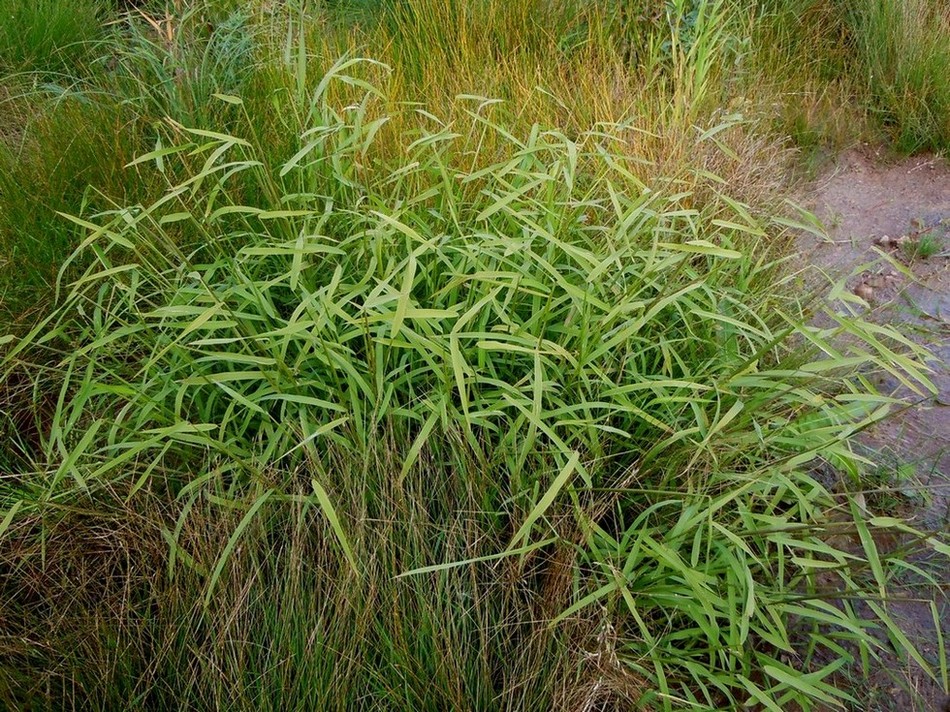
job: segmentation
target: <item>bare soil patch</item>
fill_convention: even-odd
[[[945,532],[950,526],[950,164],[936,156],[922,156],[890,163],[868,151],[851,151],[841,156],[836,165],[813,186],[809,207],[823,220],[829,239],[804,234],[797,243],[803,260],[833,278],[846,278],[849,290],[867,301],[868,317],[877,322],[896,325],[904,335],[927,347],[933,354],[931,378],[939,393],[922,398],[885,378],[878,383],[882,390],[903,396],[910,405],[860,437],[860,445],[881,469],[868,475],[867,506],[875,514],[911,516],[917,528]],[[893,583],[887,609],[925,657],[936,662],[940,645],[931,605],[936,604],[945,643],[950,637],[950,569],[943,560],[915,561],[934,576],[940,585],[932,586],[912,576]],[[869,712],[889,710],[910,712],[948,709],[947,690],[914,665],[893,660],[863,681],[851,680],[861,697],[860,709]]]

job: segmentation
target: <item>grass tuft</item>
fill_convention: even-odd
[[[65,75],[89,59],[103,34],[103,19],[107,5],[101,0],[32,0],[28,3],[17,0],[0,0],[0,73],[36,72]]]

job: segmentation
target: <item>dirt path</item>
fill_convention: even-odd
[[[950,258],[950,164],[928,155],[885,165],[879,157],[856,151],[841,155],[835,167],[815,184],[810,207],[824,221],[830,241],[811,236],[800,237],[799,248],[804,260],[833,277],[847,277],[850,289],[870,303],[868,315],[875,322],[897,325],[906,336],[928,347],[934,355],[932,379],[939,392],[935,398],[913,397],[914,405],[864,434],[860,444],[881,468],[868,474],[867,506],[877,514],[912,516],[918,528],[943,531],[950,527]],[[937,604],[945,641],[950,640],[950,570],[944,561],[919,561],[943,585],[927,586],[920,580],[895,581],[888,609],[925,657],[937,661],[939,643],[930,602]],[[861,712],[944,710],[947,691],[914,666],[894,662],[893,669],[881,669],[867,681],[853,680],[861,693]],[[897,382],[880,381],[882,391],[899,391]],[[891,264],[881,253],[895,260]]]

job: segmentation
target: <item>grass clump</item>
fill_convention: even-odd
[[[884,0],[872,2],[841,0],[834,2],[772,0],[757,7],[750,35],[753,84],[748,91],[769,101],[769,95],[786,97],[778,113],[781,125],[807,149],[821,143],[840,148],[861,140],[888,143],[899,152],[945,151],[950,137],[950,89],[945,78],[950,72],[950,21],[944,4],[933,0]],[[762,80],[769,91],[761,95]]]
[[[124,167],[155,138],[131,111],[79,93],[54,99],[35,92],[10,101],[14,113],[35,112],[25,119],[16,139],[0,147],[0,254],[0,317],[8,330],[26,330],[49,309],[58,269],[77,245],[75,233],[59,213],[86,214],[162,191],[157,181]]]
[[[101,61],[74,65],[63,81],[1,87],[19,120],[0,146],[0,271],[7,322],[0,373],[0,618],[12,622],[0,641],[0,701],[10,708],[237,709],[551,710],[808,709],[861,703],[837,681],[897,652],[947,685],[947,660],[924,658],[891,616],[887,585],[911,568],[908,551],[947,555],[946,539],[910,527],[886,499],[827,491],[812,470],[830,465],[875,488],[850,442],[894,403],[871,387],[882,370],[912,390],[929,390],[920,349],[900,334],[864,321],[844,285],[832,285],[836,311],[794,298],[783,255],[796,223],[776,214],[791,139],[801,145],[845,143],[867,129],[871,100],[855,38],[872,31],[841,3],[582,3],[570,1],[242,3],[146,3],[114,24]],[[932,84],[904,82],[915,97]]]
[[[928,259],[943,252],[945,247],[943,238],[935,230],[922,232],[913,239],[904,244],[903,249],[905,256],[909,259]]]
[[[943,151],[950,147],[950,85],[946,78],[950,73],[950,18],[945,7],[927,0],[884,0],[871,3],[852,3],[849,7],[849,16],[866,75],[873,108],[880,114],[883,124],[892,132],[897,148],[909,152],[925,149]]]
[[[0,8],[0,73],[36,72],[61,74],[71,72],[90,57],[93,48],[103,35],[102,24],[107,4],[101,0],[38,0],[27,2],[16,0],[1,0]]]
[[[214,93],[243,93],[256,65],[258,48],[256,30],[246,9],[220,7],[200,3],[183,7],[179,13],[152,14],[143,11],[126,16],[118,26],[110,42],[115,67],[111,78],[113,89],[129,103],[134,104],[140,113],[157,121],[169,117],[193,125],[210,125],[222,118],[212,113],[218,104],[211,99]]]
[[[461,120],[417,130],[390,162],[368,163],[388,115],[372,114],[377,91],[341,108],[331,101],[333,83],[356,84],[341,60],[302,106],[289,104],[284,113],[301,121],[294,150],[276,158],[254,135],[249,115],[228,133],[177,126],[172,140],[134,162],[175,179],[160,199],[79,218],[88,270],[61,285],[64,297],[56,312],[5,354],[6,381],[50,396],[36,413],[38,446],[23,441],[21,470],[3,494],[15,548],[5,550],[4,586],[15,591],[22,572],[39,572],[35,542],[67,536],[78,506],[96,523],[132,510],[141,524],[130,570],[140,571],[161,544],[169,577],[140,574],[75,657],[19,643],[18,655],[37,659],[51,705],[78,686],[92,700],[126,689],[137,705],[246,709],[303,707],[425,709],[728,708],[751,701],[775,708],[848,698],[827,681],[840,665],[877,654],[876,627],[895,632],[885,604],[872,603],[874,622],[825,599],[883,588],[890,556],[875,546],[875,534],[905,525],[839,506],[807,470],[813,460],[852,465],[849,436],[882,415],[890,399],[873,394],[864,378],[842,378],[845,367],[885,368],[913,387],[927,381],[908,358],[916,349],[894,332],[839,315],[831,328],[810,327],[797,301],[781,296],[776,222],[763,221],[725,192],[697,194],[676,177],[647,185],[633,172],[641,160],[627,152],[627,126],[607,125],[573,136],[538,126],[520,135],[488,119],[486,100],[459,99]],[[54,588],[12,599],[38,621],[63,593]],[[9,695],[37,694],[4,667]],[[855,534],[860,549],[833,546],[831,532]],[[833,650],[842,662],[820,667],[815,650]],[[929,666],[905,639],[894,637],[902,651]],[[814,643],[800,656],[793,641],[804,633]],[[243,100],[227,95],[220,100],[242,116]]]

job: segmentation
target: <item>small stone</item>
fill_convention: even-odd
[[[884,235],[875,241],[879,246],[886,248],[891,246],[891,239],[888,235]]]
[[[862,283],[853,290],[855,295],[856,295],[868,302],[873,298],[873,289],[866,284]]]
[[[867,506],[865,495],[861,492],[857,492],[853,497],[853,500],[864,516],[869,516],[869,512]]]

